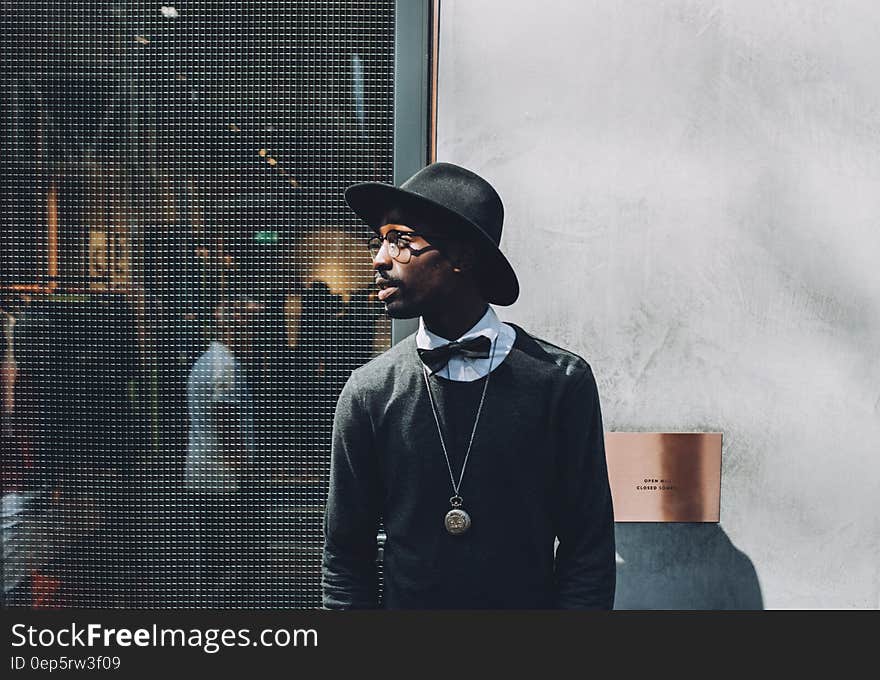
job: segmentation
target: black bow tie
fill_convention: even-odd
[[[460,342],[456,341],[433,349],[418,348],[418,354],[423,362],[435,374],[446,366],[450,358],[455,355],[471,358],[489,358],[492,341],[487,337],[483,335]]]

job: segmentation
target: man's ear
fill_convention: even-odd
[[[476,267],[477,261],[477,252],[473,245],[468,243],[457,244],[453,260],[453,271],[458,273],[471,271]]]

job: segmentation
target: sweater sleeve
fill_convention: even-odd
[[[354,372],[345,385],[338,400],[333,425],[329,495],[324,516],[324,546],[322,560],[322,583],[323,605],[326,609],[378,608],[377,537],[380,512],[380,485],[371,424],[358,393]]]
[[[555,512],[558,545],[555,566],[555,586],[556,606],[560,608],[612,609],[616,583],[616,572],[613,510],[605,456],[603,427],[598,392],[593,374],[588,367],[586,374],[566,396],[561,456],[557,470],[558,489]]]

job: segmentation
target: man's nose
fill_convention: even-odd
[[[392,259],[388,251],[387,242],[383,240],[379,249],[375,256],[373,257],[372,264],[374,270],[389,269],[392,265]]]

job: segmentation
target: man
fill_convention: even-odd
[[[245,476],[255,453],[253,375],[255,368],[254,344],[255,326],[263,307],[260,303],[246,297],[222,300],[215,309],[216,337],[195,363],[188,378],[187,393],[190,424],[188,449],[185,468],[185,482],[193,517],[199,563],[197,567],[195,596],[210,607],[230,606],[241,593],[245,552],[246,509],[243,499]]]
[[[346,191],[347,204],[378,234],[370,242],[379,297],[391,318],[420,318],[419,331],[352,373],[339,398],[334,422],[330,488],[326,511],[322,585],[324,607],[334,609],[379,607],[375,541],[380,520],[385,530],[382,607],[389,608],[612,608],[615,583],[613,514],[604,453],[602,421],[596,385],[589,365],[580,357],[534,337],[515,325],[501,323],[489,304],[512,305],[520,292],[516,275],[499,249],[503,215],[502,201],[487,182],[465,168],[435,162],[397,188],[377,183],[357,184]]]

